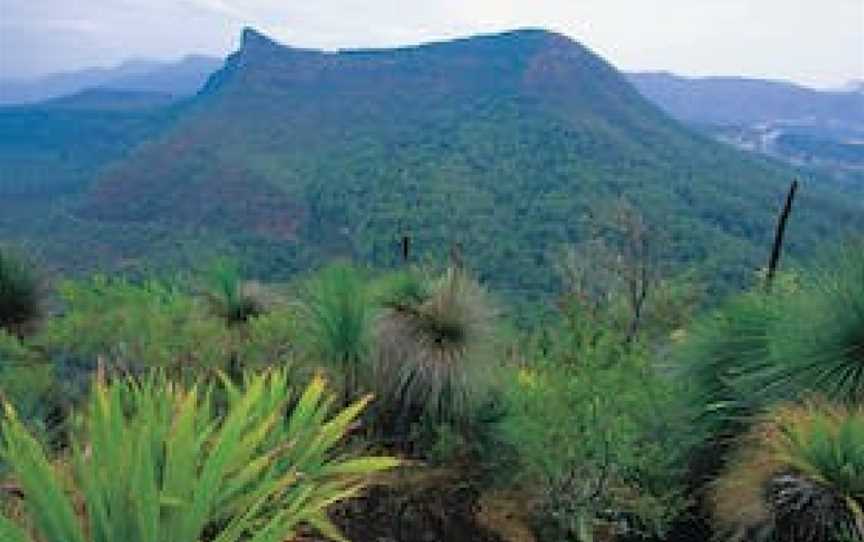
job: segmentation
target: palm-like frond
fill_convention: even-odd
[[[761,374],[774,369],[772,354],[773,333],[781,313],[780,303],[777,299],[754,293],[732,300],[719,310],[698,322],[687,334],[685,342],[678,351],[679,366],[684,374],[695,386],[697,396],[694,402],[702,406],[701,418],[710,434],[717,435],[741,432],[753,415],[772,400]]]
[[[9,517],[0,521],[0,532],[18,541],[24,530],[32,531],[39,542],[199,542],[206,530],[219,542],[275,542],[293,538],[300,524],[307,524],[336,540],[343,539],[325,515],[330,504],[351,497],[365,485],[369,475],[397,464],[387,457],[344,457],[336,451],[346,432],[368,402],[368,397],[331,416],[332,398],[326,392],[324,380],[315,378],[290,411],[291,396],[285,372],[276,371],[249,377],[241,389],[223,377],[229,403],[224,417],[214,415],[211,386],[199,384],[184,388],[157,374],[140,381],[97,382],[81,425],[83,431],[74,438],[71,460],[73,471],[71,487],[66,487],[40,445],[30,436],[8,404],[3,422],[0,455],[9,465],[25,496],[25,524],[16,527]]]

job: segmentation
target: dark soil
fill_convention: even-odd
[[[331,513],[331,517],[342,530],[346,537],[353,542],[505,542],[500,537],[481,526],[477,518],[480,494],[473,484],[449,473],[438,472],[419,476],[403,476],[388,484],[371,488],[361,497],[343,504]]]

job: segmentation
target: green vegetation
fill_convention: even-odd
[[[323,380],[314,380],[285,416],[283,412],[292,399],[286,372],[277,370],[250,377],[241,390],[222,379],[227,404],[221,413],[214,403],[214,385],[201,383],[185,388],[156,373],[142,379],[97,380],[65,464],[54,465],[42,446],[26,430],[8,403],[2,427],[3,441],[0,452],[25,496],[20,524],[7,516],[0,516],[0,531],[8,542],[110,542],[120,540],[135,542],[166,540],[196,542],[201,540],[265,542],[292,539],[301,524],[309,524],[333,540],[343,539],[326,515],[327,507],[360,491],[369,475],[396,466],[397,462],[390,458],[332,456],[332,448],[341,441],[369,397],[331,416]]]
[[[519,328],[508,321],[508,310],[454,256],[450,266],[408,265],[393,272],[337,262],[288,284],[261,285],[252,293],[235,265],[222,261],[194,276],[145,280],[103,276],[60,282],[48,305],[59,309],[31,334],[0,333],[0,393],[7,407],[0,431],[0,534],[13,541],[165,540],[216,541],[282,540],[315,530],[337,541],[360,522],[390,522],[374,508],[388,489],[365,489],[377,482],[434,491],[435,484],[470,488],[468,510],[483,510],[480,501],[519,508],[519,528],[543,542],[617,540],[667,541],[693,535],[721,541],[848,542],[864,535],[864,418],[862,412],[864,261],[861,241],[850,241],[821,267],[783,270],[769,292],[755,273],[751,288],[694,317],[701,288],[689,277],[670,277],[648,249],[645,224],[628,214],[619,237],[602,237],[566,252],[558,266],[564,288],[540,325]],[[20,259],[14,268],[27,276],[39,274]],[[369,476],[398,465],[391,477]]]
[[[685,417],[676,398],[683,389],[654,372],[644,351],[626,347],[626,336],[590,318],[575,306],[549,340],[553,347],[539,349],[509,378],[507,394],[508,414],[499,425],[503,440],[516,450],[518,479],[539,491],[543,540],[569,540],[590,541],[600,525],[616,525],[620,535],[651,539],[664,536],[688,504],[683,483],[684,451],[688,443],[683,426]]]

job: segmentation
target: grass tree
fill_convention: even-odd
[[[830,268],[817,271],[808,277],[808,283],[800,295],[785,307],[787,315],[778,331],[775,350],[777,363],[773,369],[765,371],[764,380],[773,382],[791,396],[811,390],[837,401],[853,404],[864,404],[864,241],[850,245],[833,255]]]
[[[206,276],[205,298],[212,313],[221,318],[229,325],[243,324],[253,317],[263,314],[266,310],[266,300],[260,285],[254,282],[244,281],[238,263],[228,260],[218,260],[209,270]]]
[[[859,407],[844,407],[812,402],[804,405],[785,405],[775,408],[744,438],[742,447],[713,486],[711,502],[714,519],[720,533],[732,540],[782,540],[786,542],[839,542],[850,535],[864,540],[864,411]]]
[[[484,289],[462,269],[450,268],[443,276],[435,280],[426,278],[417,271],[405,271],[391,280],[390,287],[379,300],[385,308],[375,325],[375,382],[379,388],[382,401],[392,406],[406,421],[421,415],[437,422],[457,422],[465,420],[484,390],[484,383],[489,381],[488,371],[494,361],[494,332],[495,312]]]
[[[373,305],[370,300],[366,277],[362,271],[348,264],[334,264],[322,270],[309,280],[303,293],[300,327],[305,328],[298,338],[301,347],[314,362],[321,362],[334,369],[334,373],[343,377],[343,397],[346,404],[360,393],[361,379],[367,363],[371,345],[371,326],[373,318]]]
[[[396,465],[396,460],[384,457],[354,457],[339,450],[345,435],[370,399],[365,397],[338,412],[331,413],[332,401],[321,378],[315,379],[299,397],[293,397],[284,370],[249,376],[241,388],[222,378],[228,407],[214,405],[214,386],[201,383],[185,388],[156,373],[142,380],[97,381],[73,439],[69,458],[52,461],[35,438],[28,433],[11,405],[5,405],[0,456],[9,467],[23,497],[16,510],[10,505],[0,517],[0,539],[10,542],[199,542],[203,540],[256,542],[294,540],[303,524],[333,540],[345,540],[327,517],[328,506],[357,494],[373,474]]]
[[[42,315],[42,294],[40,282],[31,265],[21,257],[7,249],[0,248],[0,327],[12,334],[22,337],[31,331]]]

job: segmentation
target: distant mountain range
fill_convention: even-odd
[[[821,91],[800,86],[792,83],[733,77],[715,77],[689,78],[662,72],[628,73],[629,79],[641,93],[678,119],[691,123],[725,125],[740,125],[784,121],[791,123],[811,123],[825,126],[840,125],[864,125],[864,94],[857,90],[841,91]]]
[[[850,84],[847,90],[819,91],[790,83],[730,77],[687,78],[665,73],[632,73],[627,76],[641,93],[674,117],[708,133],[716,138],[742,148],[766,154],[835,178],[847,184],[864,188],[864,92],[859,84]]]
[[[101,91],[35,106],[0,109],[0,168],[16,172],[0,184],[0,238],[42,248],[44,259],[74,269],[186,265],[223,250],[242,258],[257,276],[281,279],[335,257],[348,257],[381,266],[397,262],[396,239],[410,232],[418,257],[443,258],[455,241],[463,244],[466,261],[487,281],[512,298],[532,299],[555,290],[555,261],[560,247],[592,235],[591,217],[620,197],[629,200],[664,234],[663,257],[678,271],[697,266],[711,286],[722,288],[746,283],[764,258],[779,202],[795,172],[776,162],[740,152],[687,129],[644,98],[618,71],[586,48],[564,36],[540,30],[523,30],[399,49],[326,52],[285,47],[251,29],[244,32],[241,46],[193,97],[164,106],[142,107],[132,96]],[[816,183],[804,187],[789,237],[790,255],[803,254],[845,230],[864,231],[864,202],[845,198]]]
[[[130,61],[114,68],[95,68],[51,75],[40,78],[23,80],[9,79],[0,79],[0,105],[10,105],[34,103],[67,96],[92,89],[103,89],[116,91],[151,92],[180,97],[194,94],[201,88],[209,76],[221,66],[223,60],[204,56],[189,56],[177,62],[159,62],[147,60]]]

